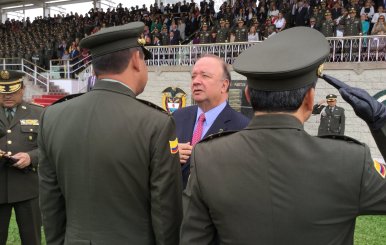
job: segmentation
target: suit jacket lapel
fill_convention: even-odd
[[[182,142],[191,142],[192,137],[197,115],[197,106],[195,106],[191,107],[191,112],[185,114],[185,116],[184,120],[186,123],[186,128],[188,129],[184,135],[185,139],[180,139],[184,141],[180,141]]]
[[[227,124],[230,120],[231,122],[230,113],[230,107],[228,103],[227,103],[225,107],[220,113],[217,117],[214,122],[205,135],[204,138],[212,134],[213,134],[225,131],[227,130]]]

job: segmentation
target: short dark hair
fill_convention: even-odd
[[[140,47],[135,47],[133,48],[127,49],[111,53],[93,58],[92,63],[95,75],[97,76],[108,73],[115,74],[119,74],[123,72],[127,67],[132,56],[136,51],[140,52],[141,59],[145,55]]]
[[[315,87],[316,83],[316,82],[298,89],[287,91],[267,91],[257,90],[249,87],[249,93],[252,107],[254,111],[265,112],[286,112],[292,113],[297,111],[301,105],[303,101],[308,90]]]

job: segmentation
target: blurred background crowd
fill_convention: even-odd
[[[384,9],[386,1],[356,0],[329,0],[325,1],[315,0],[286,0],[282,1],[274,0],[235,0],[233,4],[226,0],[216,12],[213,0],[205,0],[198,2],[185,0],[174,4],[153,4],[148,8],[144,5],[124,9],[120,3],[116,8],[108,9],[92,9],[87,13],[74,13],[44,17],[37,17],[33,20],[27,18],[20,21],[7,19],[4,23],[0,23],[0,58],[23,58],[45,69],[49,69],[49,61],[53,59],[71,59],[75,63],[89,54],[88,50],[79,48],[79,41],[84,37],[96,32],[102,28],[111,26],[120,25],[134,21],[143,21],[146,26],[142,37],[149,46],[186,44],[190,42],[197,44],[258,41],[268,38],[276,33],[295,26],[306,26],[320,30],[326,37],[337,36],[380,35],[384,34],[386,30]]]

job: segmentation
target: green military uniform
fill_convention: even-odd
[[[320,123],[318,131],[318,136],[335,134],[333,135],[344,135],[345,125],[345,117],[344,108],[336,106],[333,107],[322,105],[315,104],[313,108],[312,114],[321,114]],[[326,96],[327,101],[330,98],[335,98],[336,100],[336,95],[330,95]]]
[[[344,36],[356,36],[360,35],[361,31],[361,21],[357,18],[346,18],[344,24]]]
[[[224,43],[228,42],[230,29],[225,27],[225,22],[222,18],[220,21],[220,26],[217,31],[216,40],[217,43]]]
[[[326,11],[325,14],[325,18],[321,23],[319,28],[321,33],[326,37],[331,37],[335,36],[336,32],[336,26],[335,22],[331,19],[331,15],[330,11]]]
[[[12,156],[20,152],[24,152],[28,154],[31,160],[31,165],[22,170],[10,165],[13,164],[5,158],[0,158],[0,244],[5,244],[7,239],[8,229],[8,224],[11,214],[12,208],[14,208],[18,221],[20,236],[24,244],[40,244],[40,235],[41,223],[40,212],[38,204],[38,175],[36,170],[38,163],[38,152],[37,139],[40,116],[43,110],[43,107],[23,102],[15,107],[16,111],[12,112],[7,111],[3,106],[0,106],[0,150],[4,151],[7,155]],[[11,71],[1,71],[0,86],[1,93],[12,93],[21,89],[22,83],[21,77],[25,74]],[[20,77],[16,83],[8,85],[6,80],[12,81],[12,75]],[[4,79],[7,73],[10,74],[9,79]],[[8,117],[13,119],[9,122]]]
[[[168,113],[147,102],[137,100],[132,90],[121,82],[113,80],[99,80],[91,92],[48,108],[42,116],[41,133],[38,142],[41,147],[41,160],[39,169],[40,179],[41,207],[43,215],[47,244],[92,244],[178,244],[178,237],[181,215],[181,179],[179,157],[173,119]],[[120,50],[139,46],[137,39],[144,27],[143,23],[133,22],[122,26],[107,28],[81,41],[81,47],[90,48],[93,59]]]
[[[196,145],[191,156],[191,176],[183,196],[184,208],[184,217],[181,229],[181,245],[190,244],[212,244],[214,240],[221,244],[321,244],[352,244],[355,221],[358,215],[375,214],[386,214],[386,182],[384,175],[385,167],[374,163],[367,146],[347,137],[334,135],[335,139],[315,137],[308,134],[304,129],[301,119],[292,113],[261,113],[256,115],[245,129],[235,133],[221,137],[213,137]],[[303,27],[295,27],[272,36],[268,42],[253,46],[241,54],[234,63],[234,70],[246,76],[249,88],[268,93],[288,91],[313,85],[317,79],[317,69],[329,54],[329,46],[324,36],[314,29]],[[312,87],[308,87],[308,91],[301,107],[311,113]],[[281,57],[294,57],[300,53],[307,53],[295,62],[288,60],[277,60],[276,53],[280,53]]]
[[[248,30],[246,26],[241,26],[243,27],[237,26],[234,31],[235,35],[235,37],[234,41],[237,42],[244,42],[248,41]],[[244,22],[241,18],[240,20],[239,18],[238,23],[243,22]]]
[[[362,26],[361,22],[359,18],[350,16],[350,18],[345,18],[344,21],[344,36],[357,36],[361,34],[362,32]],[[350,10],[350,14],[352,13],[356,13],[356,11],[352,9]]]
[[[199,40],[200,44],[205,44],[210,43],[210,36],[211,36],[210,32],[206,30],[202,30],[201,32],[200,30],[199,36]],[[203,27],[205,26],[207,27],[206,23],[205,25],[204,23]]]

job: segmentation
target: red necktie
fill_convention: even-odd
[[[203,113],[199,116],[197,124],[195,129],[193,133],[191,144],[193,146],[199,141],[200,141],[202,135],[204,120],[205,122],[205,114]]]

